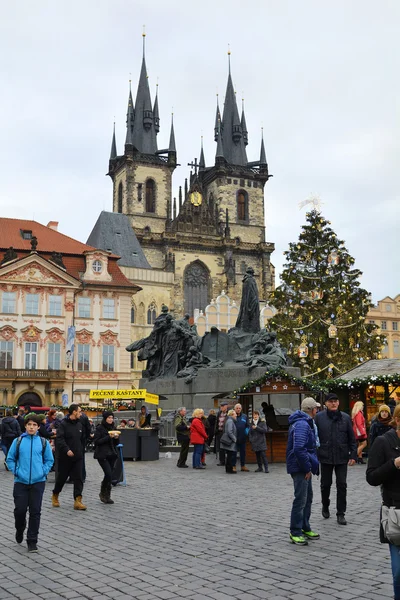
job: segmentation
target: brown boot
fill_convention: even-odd
[[[242,466],[241,469],[241,471],[248,472],[249,472],[249,470],[246,466]]]
[[[53,508],[54,507],[60,507],[60,504],[58,498],[59,494],[53,493],[51,499]]]
[[[86,510],[87,508],[87,506],[82,503],[82,496],[79,496],[75,498],[74,505],[74,509],[77,510]]]
[[[237,471],[236,466],[232,467],[232,472],[236,473]]]

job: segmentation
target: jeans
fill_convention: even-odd
[[[393,578],[394,598],[396,600],[400,600],[400,547],[389,543],[390,548],[391,560],[392,574]]]
[[[27,536],[27,542],[37,543],[40,521],[42,500],[45,487],[45,482],[39,482],[31,485],[15,482],[13,493],[15,510],[14,508],[15,526],[17,532],[23,533],[26,527],[26,514],[29,508],[29,518]]]
[[[294,486],[294,497],[291,514],[290,527],[290,533],[294,536],[301,536],[303,531],[310,531],[310,523],[311,507],[313,498],[312,481],[312,476],[309,480],[305,479],[305,473],[296,473],[291,474]]]
[[[335,465],[323,463],[321,463],[321,499],[323,508],[326,509],[330,506],[330,491],[332,483],[333,473],[335,469],[337,494],[337,501],[336,505],[337,509],[337,515],[345,515],[347,504],[346,500],[347,494],[347,463]]]
[[[186,438],[180,442],[181,449],[177,463],[177,466],[180,467],[186,464],[187,459],[189,450],[190,440],[189,436],[186,436]]]
[[[245,466],[246,458],[246,441],[245,441],[241,443],[237,443],[237,447],[240,455],[240,461],[241,467]],[[236,466],[237,460],[237,452],[235,455],[234,464],[233,466]]]
[[[236,462],[236,450],[234,451],[228,451],[227,449],[226,454],[226,461],[225,465],[227,474],[228,473],[233,473],[233,467],[235,466]]]
[[[203,444],[194,444],[194,447],[192,460],[193,468],[199,468],[201,465],[201,459],[203,451]]]
[[[55,485],[53,493],[58,495],[61,491],[69,476],[73,482],[74,486],[73,494],[75,500],[78,496],[82,496],[83,486],[83,472],[82,459],[72,460],[69,458],[63,458],[58,460],[58,472],[57,472]]]
[[[117,459],[117,455],[111,455],[102,459],[98,459],[98,462],[104,473],[104,477],[102,483],[103,484],[109,484],[111,487],[112,479],[112,473]]]

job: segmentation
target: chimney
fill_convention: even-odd
[[[59,222],[55,221],[50,221],[47,225],[47,227],[55,231],[58,231],[58,228]]]

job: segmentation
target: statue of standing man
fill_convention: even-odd
[[[239,313],[236,324],[236,328],[240,329],[246,332],[252,333],[256,333],[260,331],[260,315],[258,291],[256,281],[254,277],[254,270],[252,267],[248,267],[243,278],[242,295]]]

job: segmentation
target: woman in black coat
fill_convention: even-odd
[[[110,411],[104,411],[102,421],[97,427],[94,436],[94,458],[97,459],[104,473],[104,477],[101,486],[99,497],[102,502],[108,504],[112,504],[115,502],[111,498],[112,474],[117,457],[117,452],[116,447],[119,441],[119,431],[115,430],[114,419],[114,414]]]
[[[367,481],[370,485],[377,486],[381,486],[383,505],[400,509],[400,405],[398,405],[393,413],[392,430],[376,438],[369,451],[368,464],[366,475]],[[381,543],[389,543],[391,558],[394,592],[394,596],[395,600],[400,600],[400,547],[390,543],[385,537],[381,525],[380,534]]]

